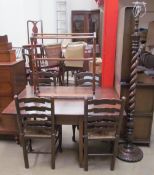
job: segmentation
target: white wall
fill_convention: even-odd
[[[9,41],[13,43],[13,46],[21,46],[25,44],[27,44],[27,26],[26,21],[29,20],[37,20],[42,19],[43,21],[43,29],[45,33],[56,33],[56,0],[0,0],[0,35],[4,35],[7,34],[8,36]],[[71,29],[70,30],[71,23],[71,10],[86,10],[97,9],[98,7],[95,1],[96,0],[66,0],[68,5],[67,8],[68,24],[68,33]]]
[[[22,1],[15,0],[11,1],[7,0],[1,0],[0,3],[0,35],[4,35],[7,34],[9,39],[9,41],[15,41],[14,44],[21,43],[19,42],[20,38],[23,38],[24,29],[23,24],[24,26],[24,20],[23,22],[24,17],[23,12],[23,1],[21,0]]]
[[[86,10],[97,9],[98,7],[96,2],[94,1],[96,0],[67,0],[68,3],[70,3],[70,9],[73,10]]]

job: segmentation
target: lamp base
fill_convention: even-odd
[[[119,146],[118,155],[117,157],[121,160],[128,162],[136,162],[140,161],[143,157],[143,153],[141,149],[136,146],[132,144],[120,144]]]

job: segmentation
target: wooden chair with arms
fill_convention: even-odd
[[[55,152],[56,152],[55,148],[56,144],[58,144],[56,148],[61,150],[62,130],[61,126],[57,125],[56,126],[56,122],[54,114],[54,99],[50,98],[46,99],[47,98],[39,98],[35,97],[31,98],[20,98],[18,98],[17,94],[15,97],[15,101],[17,113],[17,119],[19,131],[20,140],[23,150],[23,154],[24,158],[25,168],[29,168],[28,153],[48,153],[52,154],[51,162],[51,166],[53,170],[55,167]],[[51,151],[49,152],[34,151],[32,148],[32,139],[50,139],[51,145]]]
[[[115,159],[117,154],[119,137],[122,122],[124,107],[124,103],[125,99],[123,96],[122,99],[91,99],[85,100],[85,107],[84,128],[84,137],[83,135],[84,141],[84,167],[85,171],[88,171],[88,156],[98,156],[96,155],[103,156],[110,156],[112,157],[111,162],[111,170],[114,170],[115,163]],[[93,145],[96,146],[97,141],[110,142],[112,147],[111,148],[110,152],[104,153],[90,153],[88,147],[88,146],[92,140],[95,144]]]
[[[58,76],[59,84],[62,85],[63,85],[63,61],[55,60],[51,59],[54,58],[62,58],[61,45],[62,44],[54,44],[50,45],[44,45],[44,49],[45,57],[50,58],[50,60],[48,60],[48,65],[50,68],[52,72],[54,70],[58,72]]]

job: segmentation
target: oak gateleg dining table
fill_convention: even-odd
[[[79,161],[80,167],[82,167],[83,161],[83,133],[84,113],[84,99],[89,97],[100,98],[118,98],[118,96],[116,92],[113,88],[99,88],[101,87],[96,88],[95,95],[93,95],[93,92],[91,87],[87,87],[63,86],[55,86],[57,87],[49,86],[43,86],[38,90],[40,90],[37,96],[44,97],[53,97],[55,100],[55,112],[56,120],[57,124],[64,125],[78,125],[79,127]],[[14,99],[2,112],[3,115],[11,115],[16,118],[16,109]],[[33,97],[37,95],[35,94],[34,93],[34,87],[28,85],[19,95],[19,97],[23,98],[28,97]]]

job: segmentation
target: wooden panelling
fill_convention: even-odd
[[[12,94],[12,86],[10,82],[1,82],[0,89],[0,96],[4,96],[2,97],[7,96],[11,96]]]
[[[152,121],[153,117],[151,113],[150,115],[144,116],[146,115],[136,115],[134,121],[134,130],[133,137],[135,141],[139,143],[140,142],[145,142],[150,143],[151,129],[152,125]]]
[[[2,66],[1,64],[0,69],[0,82],[3,82],[10,81],[11,77],[10,71],[9,70],[9,66]]]
[[[12,135],[12,134],[16,136],[18,134],[17,123],[16,119],[13,117],[11,116],[13,115],[0,115],[0,134]]]
[[[19,60],[21,61],[10,62],[0,63],[0,113],[1,113],[4,108],[13,100],[14,94],[18,94],[25,88],[26,82],[25,64],[24,60]],[[16,119],[10,115],[4,115],[0,114],[0,130],[0,134],[5,135],[12,135],[16,137],[17,135],[17,126]]]
[[[7,35],[2,35],[4,36],[0,36],[0,43],[8,43],[8,39]]]
[[[0,50],[8,50],[12,49],[12,43],[0,43]]]
[[[1,111],[12,101],[12,97],[0,97],[0,111]]]
[[[16,55],[15,50],[5,50],[1,51],[0,49],[0,62],[9,62],[16,61]]]
[[[138,112],[149,113],[153,113],[154,107],[154,84],[153,86],[151,85],[147,85],[143,84],[139,85],[138,83],[136,93],[136,100],[135,111]],[[126,105],[126,112],[128,109],[128,101],[129,93],[129,89],[128,85],[122,85],[121,92],[121,96],[123,96],[123,95],[127,97],[126,103],[125,107]]]

